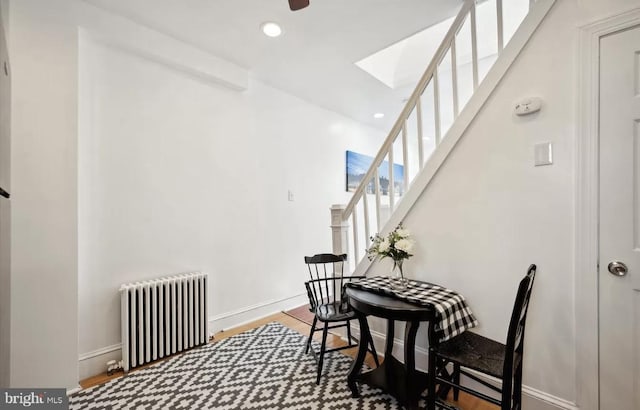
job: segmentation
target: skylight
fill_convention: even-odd
[[[387,47],[355,63],[359,67],[392,89],[396,89],[415,85],[432,59],[439,45],[454,21],[454,16]],[[495,56],[497,52],[496,11],[496,0],[487,0],[477,6],[477,28],[478,56],[479,60]],[[516,0],[503,3],[504,40],[506,44],[528,12],[529,0]],[[471,55],[470,24],[468,20],[456,36],[457,56],[457,64],[461,65],[471,63]]]

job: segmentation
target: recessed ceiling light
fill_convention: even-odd
[[[261,25],[261,29],[264,34],[269,37],[277,37],[281,35],[282,33],[282,29],[280,25],[274,22],[266,22]]]
[[[376,113],[372,116],[376,119],[380,119],[384,118],[384,113]]]

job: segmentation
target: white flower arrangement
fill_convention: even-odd
[[[376,234],[371,237],[372,244],[367,251],[369,260],[388,257],[394,261],[394,267],[399,267],[401,276],[403,277],[402,265],[404,260],[413,256],[412,252],[416,242],[411,238],[411,234],[409,230],[403,227],[402,222],[398,226],[385,237]]]

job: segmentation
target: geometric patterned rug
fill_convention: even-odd
[[[244,409],[357,410],[402,409],[394,398],[364,384],[360,385],[360,398],[352,398],[345,380],[353,359],[338,352],[331,352],[325,356],[323,374],[319,385],[315,384],[317,367],[313,356],[303,353],[307,337],[275,322],[212,344],[208,344],[146,368],[132,372],[122,377],[80,392],[70,398],[70,410],[89,409],[147,409],[151,410],[180,409],[214,409],[237,410]]]

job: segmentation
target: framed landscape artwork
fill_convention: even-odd
[[[365,155],[350,151],[346,151],[346,188],[347,192],[351,192],[355,191],[373,162],[373,158]],[[394,187],[394,192],[395,196],[401,196],[404,192],[404,168],[402,165],[393,163]],[[384,161],[380,166],[378,170],[381,195],[389,195],[389,165],[388,161]],[[373,179],[367,184],[366,192],[369,194],[375,194],[375,185]]]

